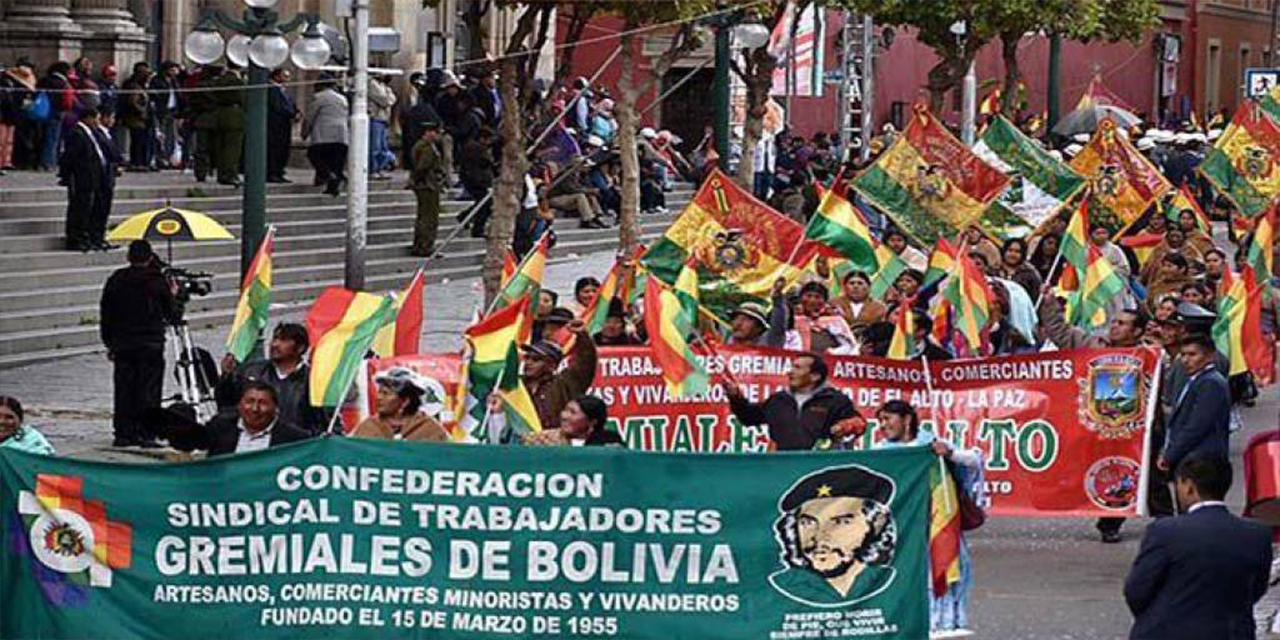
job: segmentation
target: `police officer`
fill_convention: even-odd
[[[446,186],[446,177],[443,166],[442,151],[440,147],[440,123],[433,121],[424,122],[421,139],[413,145],[410,187],[414,190],[417,201],[417,213],[412,254],[421,257],[429,256],[434,253],[440,214],[440,200],[442,192]]]
[[[239,177],[244,138],[245,120],[242,106],[244,82],[238,73],[233,70],[228,70],[212,83],[216,89],[213,95],[213,100],[216,107],[216,124],[213,131],[212,150],[214,164],[217,170],[217,182],[221,184],[240,186],[241,182]]]

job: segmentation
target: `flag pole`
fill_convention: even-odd
[[[525,267],[535,254],[541,247],[543,242],[550,231],[550,227],[547,228],[539,238],[533,249],[528,252],[521,261],[517,268],[515,273],[521,273]],[[497,295],[490,303],[484,315],[486,316],[492,313],[496,308],[501,295]]]

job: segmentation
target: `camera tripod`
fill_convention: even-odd
[[[179,392],[171,399],[192,409],[196,420],[203,424],[213,417],[217,411],[213,390],[213,381],[216,376],[216,369],[208,352],[193,345],[188,325],[185,320],[178,320],[168,324],[168,330],[171,341],[174,360],[174,371],[179,387]]]

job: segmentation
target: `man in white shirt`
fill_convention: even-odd
[[[279,419],[277,390],[272,386],[259,380],[245,381],[236,413],[222,412],[206,425],[188,433],[170,435],[170,444],[180,450],[207,449],[208,457],[237,453],[248,453],[307,439],[311,434]]]

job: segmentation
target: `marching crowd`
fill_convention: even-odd
[[[1028,237],[998,241],[976,225],[957,240],[994,292],[992,319],[979,350],[935,331],[927,305],[940,283],[927,277],[930,253],[852,192],[848,196],[867,220],[877,239],[908,266],[878,291],[876,272],[834,270],[824,261],[797,283],[777,282],[766,303],[748,301],[729,312],[726,326],[708,328],[727,344],[794,349],[788,388],[754,404],[729,380],[723,384],[733,412],[743,424],[766,424],[777,449],[855,448],[872,417],[885,437],[880,445],[927,444],[950,462],[967,500],[983,505],[982,454],[935,439],[906,402],[888,401],[875,416],[860,416],[846,396],[827,384],[826,354],[887,355],[901,315],[911,314],[914,350],[905,357],[935,360],[1028,353],[1048,348],[1147,347],[1160,351],[1163,364],[1150,442],[1152,487],[1172,485],[1183,511],[1220,505],[1230,479],[1229,438],[1239,426],[1239,408],[1254,403],[1258,382],[1249,373],[1233,376],[1210,334],[1225,275],[1242,267],[1251,238],[1246,231],[1223,243],[1193,210],[1160,202],[1124,234],[1159,238],[1140,252],[1100,224],[1088,229],[1089,241],[1128,285],[1108,308],[1105,330],[1090,332],[1069,324],[1053,287],[1070,212],[1065,211]],[[54,171],[71,189],[67,247],[82,250],[110,248],[103,239],[116,167],[137,171],[190,168],[198,179],[239,185],[244,128],[242,72],[231,67],[137,64],[118,86],[116,69],[83,59],[51,65],[42,75],[21,59],[0,78],[0,166]],[[409,95],[398,97],[386,77],[370,81],[370,175],[382,180],[394,166],[406,168],[419,204],[412,247],[415,256],[436,252],[441,195],[458,183],[474,205],[459,215],[475,237],[485,236],[501,149],[497,130],[504,111],[492,70],[477,68],[464,79],[444,70],[409,77]],[[147,410],[160,405],[159,377],[142,383],[120,372],[141,357],[163,360],[164,324],[111,323],[104,293],[104,338],[117,366],[117,387],[134,385],[135,394],[117,402],[113,428],[120,446],[150,446],[162,435],[177,449],[204,449],[211,455],[250,451],[326,434],[334,416],[309,404],[306,328],[285,322],[273,328],[266,361],[241,363],[224,358],[217,384],[218,418],[169,433],[156,432]],[[524,113],[534,146],[512,249],[523,256],[562,218],[575,218],[584,229],[614,226],[621,208],[618,124],[609,92],[580,78],[562,87],[545,87],[540,102]],[[597,301],[602,282],[586,275],[564,297],[542,289],[530,343],[523,348],[523,376],[544,430],[522,440],[535,445],[622,445],[608,428],[608,406],[588,392],[596,372],[597,346],[648,344],[642,306],[634,297]],[[873,143],[871,160],[842,163],[837,141],[820,132],[808,139],[784,131],[756,146],[753,193],[784,215],[804,224],[816,212],[823,190],[856,174],[892,143],[897,131],[887,125]],[[339,79],[321,78],[300,114],[287,70],[270,76],[268,177],[283,183],[297,120],[319,185],[337,196],[345,179],[348,101]],[[678,181],[698,181],[719,158],[710,136],[688,144],[670,131],[637,130],[642,214],[666,213],[665,193]],[[410,369],[396,368],[377,376],[376,412],[351,430],[351,437],[444,441],[450,436],[439,420],[420,411],[428,384]],[[1186,186],[1211,219],[1231,221],[1231,204],[1206,186],[1194,170],[1221,130],[1138,128],[1126,134],[1175,186]],[[1156,558],[1161,537],[1177,538],[1176,525],[1150,526],[1126,593],[1147,637],[1168,637],[1167,557]],[[19,400],[0,396],[0,446],[52,454],[50,443],[26,423]],[[969,579],[965,552],[965,577],[934,603],[934,628],[963,628]],[[1262,585],[1250,584],[1222,607],[1235,615],[1265,592],[1271,556],[1268,541]],[[143,309],[170,308],[172,291],[152,286],[127,303]],[[134,243],[123,280],[156,268],[149,247]],[[498,397],[491,398],[490,442],[520,441],[503,423]],[[1170,491],[1149,491],[1149,514],[1168,517],[1177,510]],[[1264,340],[1275,342],[1277,296],[1270,296],[1261,321]],[[1097,524],[1103,543],[1120,542],[1122,518],[1103,518]],[[1088,136],[1063,139],[1049,152],[1063,159],[1079,153]],[[1231,569],[1253,581],[1260,558],[1251,554]],[[593,334],[584,322],[585,311],[602,306],[608,311]],[[620,258],[623,279],[641,277],[629,258]],[[393,152],[391,131],[401,131],[399,154]],[[1252,531],[1241,529],[1239,539],[1253,545]]]

